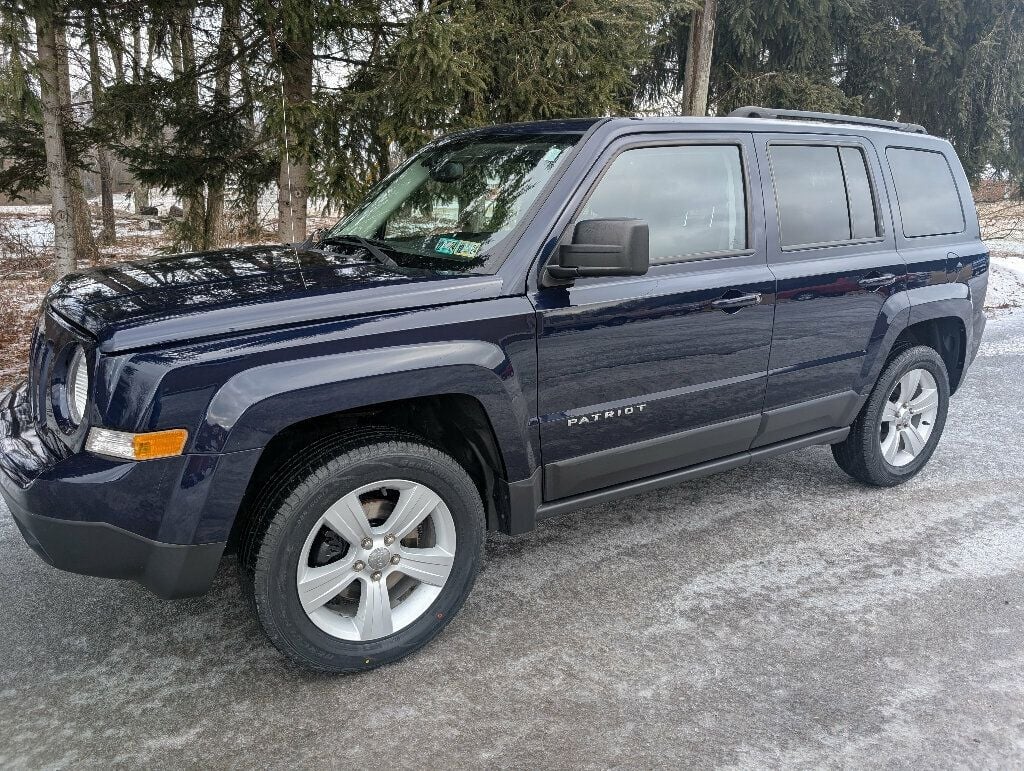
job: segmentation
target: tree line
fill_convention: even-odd
[[[521,0],[160,0],[83,3],[78,0],[0,1],[0,191],[14,198],[47,186],[52,196],[58,274],[95,259],[100,245],[115,240],[111,164],[118,159],[136,180],[135,207],[145,208],[150,188],[173,191],[184,203],[173,234],[180,249],[199,249],[259,236],[258,199],[277,189],[278,236],[284,243],[304,240],[310,200],[344,210],[412,152],[441,133],[492,123],[603,114],[722,114],[743,103],[847,113],[916,122],[953,141],[972,180],[991,172],[1024,185],[1024,0]],[[99,172],[101,197],[99,234],[95,235],[80,175],[87,170]]]

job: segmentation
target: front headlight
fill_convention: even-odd
[[[79,346],[73,355],[68,372],[67,385],[67,400],[70,418],[75,425],[81,424],[85,414],[88,401],[90,382],[87,360],[84,349]]]

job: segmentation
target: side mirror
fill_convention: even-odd
[[[580,221],[575,226],[572,242],[559,247],[557,259],[546,267],[547,274],[555,279],[570,280],[581,277],[620,276],[637,276],[646,274],[649,269],[649,225],[642,219],[596,219]]]

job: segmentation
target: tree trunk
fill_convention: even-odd
[[[689,40],[685,65],[683,91],[683,106],[684,114],[694,116],[703,116],[707,114],[710,75],[718,0],[705,0],[703,7],[694,12],[691,20]]]
[[[125,83],[124,52],[124,43],[119,34],[106,25],[104,25],[101,32],[105,40],[106,45],[111,57],[114,74],[114,79],[116,83]]]
[[[99,251],[92,232],[91,215],[84,192],[80,170],[68,163],[68,177],[71,187],[71,204],[72,226],[76,257],[79,263],[86,261],[95,265],[99,259]],[[64,126],[74,126],[74,118],[71,108],[70,76],[68,63],[66,34],[63,26],[55,26],[55,34],[57,58],[58,90],[61,119]]]
[[[244,110],[244,119],[251,138],[258,135],[258,128],[255,113],[255,102],[248,56],[244,51],[244,44],[239,27],[236,31],[234,44],[238,57],[240,96]],[[251,184],[242,185],[240,200],[240,235],[245,242],[256,239],[263,234],[259,218],[259,192],[255,185]]]
[[[106,245],[114,245],[116,236],[113,194],[109,151],[103,144],[96,144],[97,164],[100,178],[102,227],[100,243]],[[102,96],[102,77],[97,38],[91,10],[86,10],[84,14],[85,22],[85,31],[89,52],[89,73],[94,117]]]
[[[233,54],[233,44],[238,34],[239,18],[239,8],[237,0],[224,0],[216,56],[216,68],[213,101],[215,108],[227,111],[230,107],[230,89]],[[224,217],[226,180],[223,172],[212,178],[208,183],[204,230],[204,249],[224,242]]]
[[[52,15],[44,9],[36,17],[38,69],[40,81],[44,139],[50,188],[52,199],[51,211],[55,232],[56,273],[59,278],[74,271],[77,267],[72,218],[72,196],[61,116],[60,83],[56,35]]]
[[[137,23],[133,25],[133,35],[132,39],[133,49],[133,58],[132,62],[133,80],[134,83],[139,83],[142,78],[143,65],[142,60],[142,29],[141,24]],[[147,72],[151,67],[152,63],[153,35],[150,33],[146,65]]]
[[[178,10],[175,20],[171,27],[170,46],[172,69],[177,79],[193,78],[195,83],[188,93],[187,100],[192,107],[198,106],[198,79],[196,75],[196,64],[194,44],[191,27],[192,23],[192,11],[190,6]],[[206,206],[205,189],[190,184],[188,187],[176,191],[181,195],[183,214],[179,232],[179,238],[188,250],[199,250],[205,248]]]
[[[137,182],[133,185],[132,192],[132,197],[136,215],[139,214],[144,208],[148,208],[151,204],[150,197],[150,188],[142,183]]]
[[[278,185],[278,237],[284,243],[302,242],[306,237],[307,201],[310,173],[303,115],[312,99],[313,65],[313,29],[308,8],[301,7],[297,5],[284,14],[284,34],[278,44],[278,58],[282,73],[284,124]]]

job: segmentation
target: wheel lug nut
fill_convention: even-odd
[[[393,555],[390,561],[392,565],[396,565],[400,563],[400,559],[399,555]]]
[[[373,547],[373,542],[371,538],[364,538],[361,543],[362,548],[367,550]]]
[[[382,576],[381,572],[377,571],[373,572],[370,578],[374,581],[378,581],[380,580]]]
[[[395,541],[395,537],[392,533],[385,536],[384,541],[385,545],[390,546]]]
[[[356,561],[353,565],[353,569],[357,572],[362,571],[365,567],[365,563],[361,561]]]

